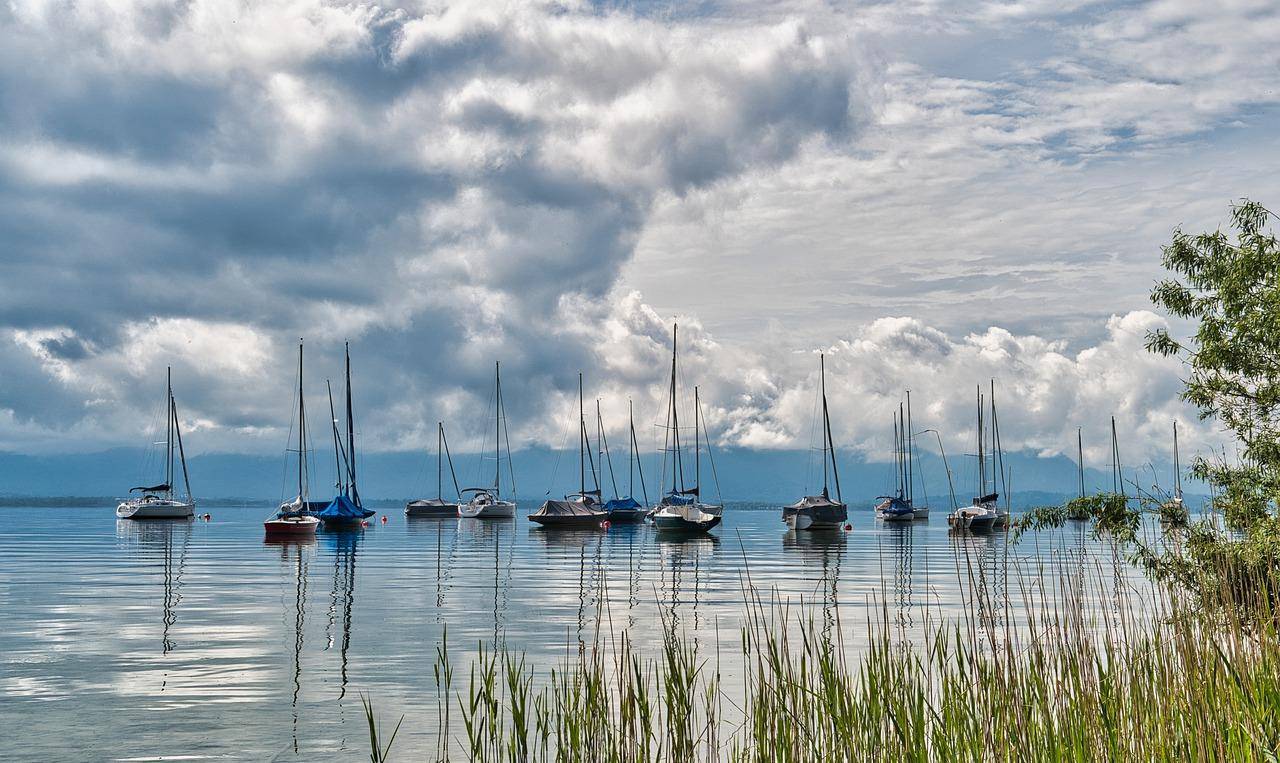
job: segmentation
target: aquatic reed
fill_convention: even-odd
[[[1280,747],[1280,636],[1270,606],[1276,571],[1250,567],[1253,585],[1238,585],[1240,570],[1216,590],[1220,606],[1208,609],[1182,588],[1159,583],[1137,596],[1123,587],[1104,593],[1099,583],[1116,571],[1080,565],[1048,606],[1020,613],[999,612],[1000,605],[982,601],[981,585],[961,618],[927,624],[923,637],[910,642],[881,604],[867,624],[865,648],[855,652],[842,641],[842,628],[825,629],[769,600],[744,581],[744,603],[749,615],[735,654],[715,657],[669,624],[662,652],[649,658],[635,651],[626,633],[606,634],[551,670],[548,680],[535,689],[534,672],[520,654],[482,649],[472,666],[465,694],[453,688],[448,650],[439,649],[436,675],[441,684],[439,760],[520,761],[847,761],[1276,760]],[[741,688],[727,689],[720,670],[738,670]],[[1029,575],[1018,583],[1032,590],[1046,581]],[[461,714],[461,727],[450,723],[450,704]],[[1099,597],[1112,597],[1105,607],[1085,606]]]

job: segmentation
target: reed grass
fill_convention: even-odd
[[[887,610],[875,607],[857,651],[842,642],[843,628],[823,629],[776,605],[744,581],[746,620],[737,649],[728,656],[711,655],[668,623],[661,653],[643,657],[625,634],[606,633],[539,682],[521,654],[481,649],[461,686],[445,646],[437,652],[438,719],[436,760],[517,761],[1094,761],[1276,760],[1280,752],[1280,636],[1271,610],[1276,571],[1254,570],[1251,574],[1273,576],[1250,585],[1223,582],[1216,592],[1225,606],[1208,608],[1181,588],[1156,582],[1139,600],[1116,597],[1107,608],[1086,607],[1080,579],[1060,580],[1062,593],[1024,618],[992,618],[982,590],[961,617],[928,624],[913,642],[892,623]],[[732,667],[743,679],[730,690],[722,680],[721,669]],[[1081,569],[1075,574],[1101,579],[1114,571]],[[1044,581],[1027,580],[1030,590]]]

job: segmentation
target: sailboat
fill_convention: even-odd
[[[598,527],[608,516],[601,503],[601,492],[595,462],[590,462],[595,489],[587,491],[585,479],[588,456],[588,442],[583,405],[583,377],[579,372],[579,456],[580,488],[577,493],[565,496],[564,500],[546,500],[535,513],[528,515],[528,520],[549,528],[568,528]]]
[[[908,454],[905,420],[903,414],[903,408],[900,403],[899,411],[894,413],[894,454],[896,487],[895,494],[891,496],[879,496],[884,500],[876,506],[877,517],[886,521],[914,521],[914,511],[911,494],[913,485],[911,470],[912,464]]]
[[[492,487],[472,487],[460,491],[462,495],[471,494],[470,500],[459,506],[458,513],[465,518],[514,518],[516,505],[513,501],[503,500],[501,496],[501,452],[504,441],[502,436],[505,430],[505,409],[502,402],[500,374],[500,364],[495,361],[495,479]],[[510,465],[509,434],[507,440],[507,460]],[[512,489],[514,493],[514,474],[512,470]]]
[[[357,486],[356,457],[349,344],[344,343],[345,362],[347,443],[344,451],[337,428],[337,419],[331,415],[331,419],[338,472],[335,486],[339,492],[331,502],[315,514],[327,529],[347,529],[361,526],[362,522],[376,513],[372,510],[364,509]]]
[[[948,516],[948,523],[956,529],[986,530],[994,527],[997,517],[997,502],[1000,494],[996,491],[988,492],[984,429],[983,404],[981,389],[979,385],[977,395],[978,490],[979,495],[973,498],[972,505],[958,508]]]
[[[449,518],[456,517],[458,512],[458,501],[446,501],[443,497],[443,463],[447,458],[456,494],[460,494],[456,476],[449,451],[442,422],[438,422],[437,463],[437,480],[438,484],[437,497],[433,499],[421,499],[406,503],[405,514],[409,517],[428,517]]]
[[[1077,500],[1082,502],[1085,497],[1085,477],[1083,457],[1082,434],[1082,428],[1077,427],[1078,481],[1079,495]],[[1067,505],[1067,519],[1077,521],[1087,521],[1090,517],[1089,512],[1084,509],[1082,504],[1071,500]]]
[[[722,519],[723,506],[702,503],[700,488],[700,438],[702,422],[698,389],[695,385],[695,430],[694,479],[692,487],[685,487],[678,418],[677,379],[677,327],[673,327],[673,354],[667,424],[667,452],[671,454],[671,489],[663,496],[649,515],[659,531],[704,533],[718,525]]]
[[[604,507],[608,514],[608,518],[611,523],[641,523],[648,511],[644,508],[648,503],[647,489],[645,483],[642,465],[638,457],[639,450],[634,425],[633,405],[629,399],[629,454],[628,495],[620,497],[616,497],[607,502]],[[643,504],[636,500],[634,490],[636,470],[639,470],[640,484],[644,500]],[[610,469],[612,475],[612,465],[610,461]]]
[[[782,520],[793,530],[823,530],[838,529],[847,519],[847,505],[843,502],[830,423],[827,398],[825,392],[825,356],[820,354],[820,384],[822,408],[823,468],[823,487],[820,495],[803,497],[796,503],[783,507]],[[829,493],[828,472],[833,476],[837,499],[832,501]],[[828,470],[828,455],[830,466]]]
[[[174,397],[171,384],[171,370],[167,368],[165,409],[166,421],[165,479],[162,484],[130,488],[129,493],[140,492],[140,496],[126,499],[119,504],[116,510],[116,517],[126,519],[179,519],[193,517],[195,502],[191,495],[189,480]],[[174,456],[175,446],[178,453],[184,482],[185,495],[180,498],[175,497],[174,482]]]
[[[1160,505],[1160,516],[1161,522],[1167,525],[1186,525],[1189,516],[1183,500],[1183,494],[1180,465],[1177,420],[1173,421],[1173,446],[1174,484],[1172,497]]]
[[[300,339],[298,358],[298,381],[297,394],[298,428],[297,454],[298,458],[298,493],[294,499],[281,504],[276,514],[263,522],[267,540],[292,537],[314,537],[319,520],[313,513],[325,504],[309,502],[305,401],[303,391],[303,343]]]

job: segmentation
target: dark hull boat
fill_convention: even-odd
[[[437,499],[424,499],[407,502],[404,515],[411,518],[456,518],[458,514],[458,503]]]
[[[847,505],[833,500],[826,496],[806,496],[799,501],[783,508],[783,519],[789,528],[795,530],[833,530],[841,528],[848,518]]]
[[[604,508],[608,513],[608,519],[611,524],[635,524],[644,522],[649,515],[647,491],[642,465],[637,456],[639,450],[634,427],[634,416],[632,406],[629,400],[629,495],[625,497],[615,498],[605,503]],[[641,503],[634,498],[635,474],[639,472],[640,484],[645,502]]]
[[[831,431],[829,414],[825,389],[825,356],[820,356],[820,394],[823,419],[822,424],[823,484],[821,495],[807,496],[793,504],[783,507],[782,519],[791,530],[831,530],[840,528],[847,521],[847,505],[842,501],[836,457]],[[833,476],[837,499],[830,499],[828,481],[829,474]]]
[[[455,489],[455,494],[461,495],[445,436],[442,422],[438,422],[438,438],[437,457],[438,489],[436,498],[411,501],[406,504],[405,515],[410,518],[453,518],[458,516],[459,501],[446,501],[443,497],[443,462],[447,457]]]
[[[609,518],[600,501],[599,479],[594,460],[590,459],[587,446],[588,442],[583,404],[583,375],[579,372],[579,443],[580,489],[578,493],[567,496],[564,500],[546,500],[538,510],[527,516],[529,520],[546,528],[597,528]],[[585,478],[589,459],[591,472],[596,488],[592,491],[585,490]]]
[[[597,528],[610,517],[600,504],[588,497],[575,500],[550,500],[545,502],[538,511],[528,516],[530,521],[548,528]]]
[[[649,512],[643,505],[631,498],[625,498],[607,501],[603,508],[607,513],[609,521],[614,524],[629,524],[642,523],[645,519]]]

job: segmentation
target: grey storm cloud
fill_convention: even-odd
[[[0,121],[6,137],[0,149],[0,316],[29,375],[7,377],[9,390],[55,385],[65,396],[95,405],[44,405],[8,393],[5,407],[53,435],[77,431],[109,442],[136,428],[129,420],[148,407],[164,365],[174,365],[195,442],[203,430],[219,448],[251,447],[285,423],[294,338],[308,337],[313,380],[337,375],[342,341],[352,340],[365,424],[389,448],[444,414],[479,416],[494,359],[506,361],[512,380],[510,405],[532,419],[578,368],[604,368],[599,347],[564,326],[611,309],[619,276],[657,195],[686,193],[752,168],[785,162],[809,139],[845,140],[857,127],[861,63],[849,40],[814,37],[798,23],[722,30],[709,40],[644,19],[566,6],[473,7],[409,11],[310,3],[284,5],[207,2],[112,9],[93,3],[11,6],[0,12]]]

